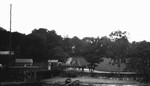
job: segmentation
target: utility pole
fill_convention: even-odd
[[[12,15],[12,4],[10,4],[10,28],[9,41],[9,60],[10,58],[9,62],[9,66],[10,66],[12,62],[11,59],[12,61],[11,56],[11,46],[12,48],[11,43],[12,45],[11,41],[12,43],[11,38],[12,40],[11,35],[11,27],[12,19],[11,21]]]

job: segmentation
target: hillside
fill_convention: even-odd
[[[96,70],[105,71],[119,71],[117,65],[115,64],[113,65],[110,63],[114,62],[109,58],[104,58],[106,57],[102,58],[105,60],[99,64],[98,65],[96,68]],[[84,58],[80,57],[78,58],[81,65],[87,65],[88,64],[86,60]],[[126,65],[122,63],[120,67],[120,71],[123,71],[126,66]]]

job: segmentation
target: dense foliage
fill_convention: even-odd
[[[134,42],[130,43],[128,40],[127,36],[127,32],[117,31],[111,33],[109,37],[104,36],[104,37],[99,38],[98,36],[97,38],[91,37],[86,37],[82,39],[80,39],[76,36],[72,38],[66,37],[64,37],[64,38],[59,35],[53,30],[50,31],[44,28],[40,28],[38,29],[34,29],[31,33],[27,35],[17,32],[15,32],[11,33],[12,37],[11,39],[12,43],[11,49],[16,52],[14,58],[31,58],[35,60],[33,61],[40,62],[47,62],[48,59],[57,59],[60,61],[65,62],[68,57],[72,56],[77,57],[77,56],[81,56],[86,59],[89,64],[88,66],[94,69],[96,67],[97,63],[99,63],[103,61],[103,57],[111,58],[115,62],[112,64],[117,64],[119,69],[121,63],[126,63],[127,65],[127,71],[135,71],[141,73],[145,73],[149,74],[150,72],[150,42],[144,41],[138,42]],[[0,50],[3,51],[9,50],[9,42],[10,32],[2,28],[0,28]]]

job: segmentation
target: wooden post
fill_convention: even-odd
[[[37,80],[37,71],[34,71],[34,79]]]

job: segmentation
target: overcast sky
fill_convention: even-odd
[[[79,38],[88,37],[97,37],[108,36],[111,32],[116,30],[127,31],[129,34],[129,40],[132,41],[140,41],[145,40],[150,41],[150,0],[0,0],[0,27],[2,27],[8,30],[9,30],[9,7],[11,3],[12,5],[12,31],[17,31],[21,33],[30,34],[33,29],[37,28],[46,28],[49,30],[54,30],[56,31],[58,35],[62,35],[62,37],[66,36],[67,34],[69,37],[78,36]]]

